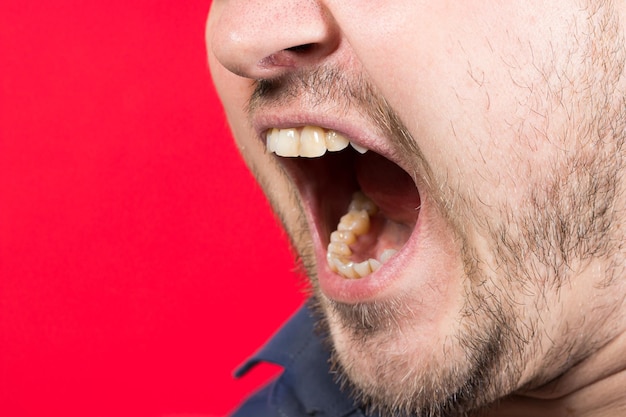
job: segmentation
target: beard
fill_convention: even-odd
[[[598,285],[610,287],[623,260],[620,256],[615,200],[620,193],[623,170],[622,147],[626,129],[626,107],[619,88],[625,59],[621,29],[608,2],[589,9],[584,26],[580,21],[572,22],[572,39],[579,39],[576,45],[543,62],[533,62],[537,72],[525,81],[531,85],[528,102],[533,104],[532,113],[568,115],[557,123],[534,126],[535,138],[519,137],[520,144],[541,138],[557,148],[543,166],[528,166],[518,179],[524,186],[522,202],[503,198],[496,207],[482,204],[472,192],[440,179],[454,177],[453,173],[433,174],[409,130],[364,76],[352,80],[337,70],[321,70],[311,73],[299,73],[277,81],[259,82],[249,106],[251,113],[260,106],[277,105],[305,94],[312,106],[330,100],[343,100],[377,122],[378,126],[425,166],[428,182],[437,184],[436,206],[458,246],[463,299],[454,328],[428,342],[419,332],[420,319],[412,308],[420,302],[419,295],[410,293],[371,302],[344,304],[326,298],[316,286],[315,264],[304,218],[295,224],[285,224],[310,279],[320,330],[327,339],[334,371],[340,384],[363,406],[384,416],[469,416],[521,388],[538,388],[593,351],[594,343],[565,335],[560,339],[573,341],[547,347],[542,343],[548,333],[540,317],[558,297],[562,287],[576,279],[577,274],[601,259],[603,280]],[[556,67],[562,61],[583,63],[579,68]],[[270,200],[278,213],[285,202]],[[581,323],[567,323],[564,327],[580,328]],[[528,374],[529,363],[535,369]]]

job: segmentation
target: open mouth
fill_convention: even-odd
[[[266,130],[266,142],[267,150],[279,156],[281,162],[298,187],[304,201],[309,206],[322,247],[326,248],[325,258],[330,270],[345,279],[361,279],[374,273],[401,251],[416,227],[421,207],[420,194],[411,176],[397,164],[384,156],[350,141],[343,134],[316,126],[289,127]]]

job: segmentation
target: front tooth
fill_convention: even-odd
[[[364,147],[351,142],[350,141],[350,145],[357,151],[362,154],[365,154],[368,150],[368,149]]]
[[[278,138],[275,147],[275,153],[280,156],[287,157],[295,157],[299,156],[300,140],[300,136],[297,129],[293,128],[286,129],[280,129],[278,134]]]
[[[368,149],[352,143],[344,135],[332,130],[326,130],[317,126],[306,126],[302,128],[284,128],[286,129],[273,128],[268,131],[266,135],[266,147],[269,152],[273,152],[280,156],[287,157],[309,157],[311,158],[323,156],[327,151],[334,152],[340,151],[350,145],[360,153],[365,153]]]
[[[329,151],[334,152],[342,150],[346,148],[350,144],[349,140],[342,135],[334,131],[331,130],[327,131],[326,130],[325,139],[326,146]]]
[[[277,146],[279,133],[279,129],[275,128],[273,128],[267,132],[266,138],[267,140],[266,147],[269,152],[275,152]]]
[[[305,126],[300,134],[300,151],[299,149],[300,156],[307,157],[319,157],[325,154],[327,149],[325,141],[325,134],[323,128],[311,126]]]

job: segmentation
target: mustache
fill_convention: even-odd
[[[262,79],[254,81],[254,90],[247,104],[247,112],[250,119],[258,112],[266,108],[288,107],[296,102],[311,109],[322,107],[332,108],[335,114],[344,115],[355,112],[372,121],[384,137],[396,138],[405,151],[421,155],[412,136],[397,114],[365,73],[356,71],[347,71],[341,68],[326,65],[314,68],[300,68],[277,77],[269,79]]]
[[[295,104],[313,109],[319,108],[332,109],[334,117],[340,117],[353,113],[357,113],[372,122],[381,137],[392,139],[399,154],[412,155],[423,170],[424,180],[431,185],[434,179],[433,172],[416,141],[397,113],[364,71],[354,70],[349,71],[339,67],[328,65],[323,65],[312,68],[299,68],[270,79],[254,80],[254,89],[246,107],[249,120],[253,120],[255,114],[265,109],[278,108],[287,108]]]
[[[373,102],[385,112],[389,110],[388,106],[376,91],[372,84],[361,75],[347,75],[347,72],[335,67],[323,66],[311,69],[300,68],[277,77],[269,79],[255,80],[255,88],[248,104],[248,111],[251,115],[265,106],[284,106],[295,100],[304,100],[306,105],[314,108],[325,103],[332,103],[340,108],[349,109],[356,109],[360,112],[367,112]]]

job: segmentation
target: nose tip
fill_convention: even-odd
[[[301,67],[316,65],[335,50],[338,44],[337,31],[329,14],[317,1],[311,0],[232,0],[223,5],[215,24],[211,41],[211,47],[216,59],[231,72],[244,77],[254,79],[267,79],[276,77],[284,73]]]

